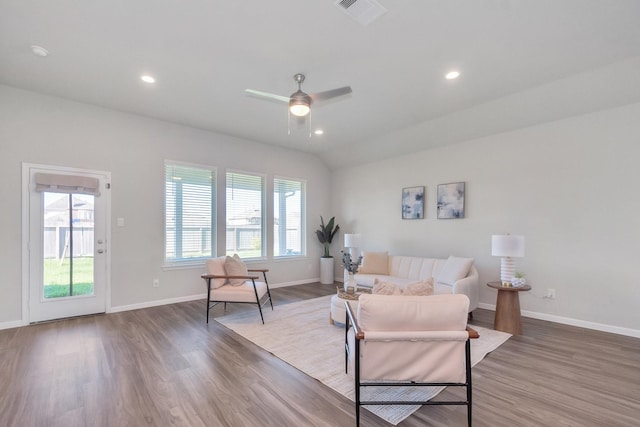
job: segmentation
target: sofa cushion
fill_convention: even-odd
[[[206,262],[206,270],[207,274],[224,276],[226,273],[225,266],[226,256],[222,256],[216,258],[208,259]],[[226,283],[226,279],[222,278],[215,279],[211,279],[211,288],[216,289],[222,286]]]
[[[401,291],[396,283],[385,281],[381,281],[376,278],[372,290],[372,294],[389,295],[400,295]]]
[[[389,273],[388,252],[363,252],[362,257],[363,255],[362,265],[360,269],[360,273],[365,274],[375,274],[388,275]]]
[[[227,256],[225,260],[225,270],[227,275],[232,276],[247,276],[248,272],[247,268],[244,262],[241,261],[240,257],[236,254],[232,257]],[[238,286],[243,284],[246,279],[229,279],[228,281],[230,285],[234,286]]]
[[[468,273],[473,263],[474,259],[472,258],[462,258],[450,256],[447,260],[439,274],[437,280],[438,282],[453,286],[455,282],[467,276]]]
[[[359,287],[361,286],[366,287],[372,288],[375,284],[375,280],[390,282],[395,283],[402,290],[407,284],[416,282],[416,279],[409,279],[386,275],[362,274],[357,274],[355,277]]]
[[[402,293],[405,296],[429,296],[434,294],[434,289],[433,278],[429,278],[429,279],[409,284],[405,287]]]

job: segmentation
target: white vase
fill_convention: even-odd
[[[334,258],[328,258],[320,257],[320,284],[334,284]]]

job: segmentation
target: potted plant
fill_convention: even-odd
[[[511,282],[512,286],[517,287],[522,287],[526,285],[526,281],[525,274],[521,272],[516,272],[513,277]]]
[[[321,215],[321,221],[320,228],[316,232],[319,241],[324,247],[324,253],[320,261],[320,282],[323,284],[334,284],[334,262],[329,250],[331,242],[339,229],[339,225],[335,224],[335,217],[332,217],[325,226],[325,223]]]

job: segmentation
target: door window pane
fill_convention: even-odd
[[[43,295],[44,299],[94,294],[94,196],[82,194],[69,194],[44,192],[43,237]]]

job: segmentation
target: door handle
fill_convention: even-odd
[[[96,251],[100,254],[104,253],[104,250],[103,249],[99,249]]]

